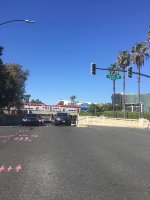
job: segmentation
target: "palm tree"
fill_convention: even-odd
[[[150,49],[150,27],[149,25],[149,29],[147,33],[147,40],[148,46]]]
[[[74,105],[75,103],[76,96],[74,95],[70,97],[71,103],[71,105]]]
[[[149,25],[149,29],[147,33],[147,47],[150,54],[150,27]]]
[[[124,117],[124,119],[126,115],[125,102],[125,69],[128,68],[126,67],[130,65],[131,58],[130,53],[126,50],[124,51],[120,51],[118,56],[117,57],[117,63],[123,71],[123,105]]]
[[[133,46],[131,51],[132,55],[132,62],[137,66],[138,74],[138,96],[139,112],[139,119],[141,116],[140,99],[140,71],[143,64],[144,66],[144,62],[145,58],[148,58],[149,57],[148,50],[149,49],[146,42],[140,42],[142,43],[137,43]]]
[[[109,69],[109,73],[112,74],[118,74],[118,67],[117,63],[113,63],[115,64],[111,64],[109,68],[107,69]]]

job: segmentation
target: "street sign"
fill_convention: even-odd
[[[117,74],[108,74],[107,73],[106,78],[113,79],[121,79],[121,76]]]

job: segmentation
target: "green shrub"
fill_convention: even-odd
[[[150,112],[145,112],[143,116],[145,118],[149,120],[150,120]]]

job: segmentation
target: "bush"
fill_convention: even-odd
[[[149,120],[150,120],[150,112],[145,112],[143,116],[145,118]]]
[[[112,118],[113,116],[113,111],[104,111],[103,114],[105,117],[109,117]]]

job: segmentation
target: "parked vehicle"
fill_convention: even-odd
[[[44,124],[44,120],[42,116],[37,114],[29,113],[31,114],[27,114],[22,120],[22,125],[40,125]]]
[[[69,113],[65,113],[61,112],[56,114],[52,117],[52,124],[54,124],[56,126],[62,124],[64,124],[68,126],[71,126],[71,119],[69,115],[67,114]]]
[[[44,123],[50,123],[52,119],[52,115],[50,114],[45,115],[47,114],[41,114],[42,117],[44,121]]]

